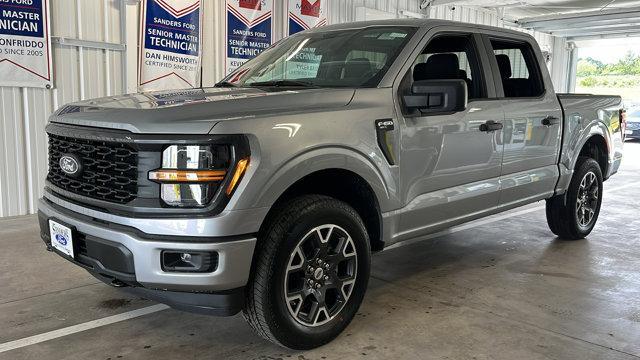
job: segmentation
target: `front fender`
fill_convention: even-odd
[[[287,161],[268,178],[257,195],[253,207],[271,207],[281,195],[296,182],[306,176],[318,171],[332,169],[348,170],[359,175],[370,185],[376,196],[382,212],[394,207],[394,198],[387,189],[397,188],[389,167],[378,167],[368,158],[355,150],[332,146],[314,149],[295,156]],[[383,168],[386,174],[378,169]],[[381,161],[385,161],[377,157]]]

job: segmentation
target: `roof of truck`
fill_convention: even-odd
[[[439,26],[461,26],[473,29],[482,29],[498,31],[508,34],[521,35],[530,35],[525,32],[503,28],[455,21],[432,19],[426,19],[407,18],[403,19],[394,19],[352,22],[329,25],[309,30],[306,32],[319,32],[340,30],[353,29],[375,26],[408,26],[424,28],[429,28]]]

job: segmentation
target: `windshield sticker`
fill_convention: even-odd
[[[316,78],[323,55],[315,54],[316,48],[303,48],[292,56],[291,56],[290,60],[285,63],[285,77],[293,79],[312,78]]]

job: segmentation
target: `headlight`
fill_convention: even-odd
[[[235,160],[237,155],[232,146],[228,145],[173,145],[164,149],[162,157],[162,168],[149,173],[150,180],[160,183],[160,197],[168,205],[174,207],[206,207],[218,193],[224,193],[227,197],[230,196],[238,182],[244,173],[248,164],[248,157]],[[222,191],[221,186],[227,187]]]

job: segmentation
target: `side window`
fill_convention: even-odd
[[[473,80],[473,76],[467,55],[465,52],[453,52],[458,58],[459,66],[459,70],[463,72],[462,74],[466,75],[467,79]],[[435,54],[422,54],[416,59],[415,64],[420,63],[426,63],[429,57]]]
[[[500,73],[505,97],[509,98],[528,97],[536,97],[541,96],[544,92],[544,85],[534,51],[530,44],[523,42],[518,42],[495,40],[491,40],[491,42]]]
[[[446,79],[459,79],[464,80],[467,84],[469,99],[487,98],[486,86],[481,73],[481,66],[478,58],[474,40],[470,35],[443,35],[431,40],[427,46],[423,51],[416,59],[412,68],[413,76],[413,80]]]

